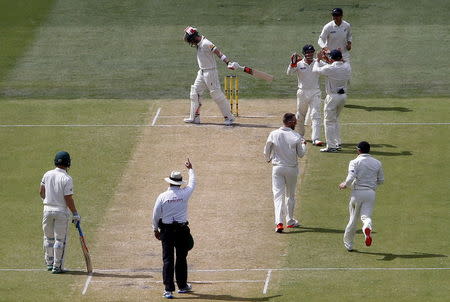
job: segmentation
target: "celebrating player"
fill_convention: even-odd
[[[298,132],[303,136],[305,135],[305,121],[307,113],[309,110],[312,122],[312,130],[311,137],[313,145],[322,146],[323,142],[319,140],[321,129],[321,114],[320,110],[321,98],[321,92],[319,86],[319,75],[317,72],[313,72],[313,66],[316,60],[314,57],[315,50],[313,45],[308,44],[303,47],[302,52],[305,58],[301,59],[301,56],[295,53],[291,56],[291,62],[287,70],[288,75],[296,73],[298,79],[297,102],[297,111],[296,116],[299,126]],[[322,66],[326,63],[319,63]]]
[[[344,61],[350,62],[350,51],[352,47],[352,38],[351,25],[347,22],[343,20],[343,10],[340,8],[334,8],[331,13],[333,20],[328,23],[324,26],[322,31],[319,37],[318,42],[319,46],[327,53],[334,49],[337,49],[341,51]]]
[[[273,166],[272,173],[272,188],[274,199],[276,233],[282,233],[284,228],[283,222],[285,217],[288,228],[299,227],[299,222],[294,218],[295,196],[297,182],[297,178],[299,173],[298,162],[298,157],[303,157],[306,152],[306,143],[302,136],[294,130],[297,123],[297,119],[293,113],[286,113],[283,117],[283,125],[285,126],[271,132],[268,137],[264,150],[264,154],[267,162],[271,162]]]
[[[337,152],[341,150],[341,140],[339,118],[341,112],[344,107],[347,96],[347,88],[351,75],[351,68],[349,62],[343,62],[341,52],[338,50],[331,50],[330,55],[331,59],[329,60],[323,51],[318,53],[318,59],[314,64],[313,71],[318,72],[318,73],[327,77],[326,84],[326,91],[327,95],[325,100],[324,111],[325,136],[326,138],[326,148],[320,149],[321,152]],[[327,60],[329,64],[322,66],[319,64],[319,60]]]
[[[185,29],[184,41],[197,48],[197,59],[199,67],[196,80],[191,87],[190,95],[191,105],[189,118],[183,119],[187,123],[200,123],[200,117],[201,97],[205,90],[208,89],[211,96],[220,109],[225,120],[225,125],[232,125],[234,121],[234,118],[231,112],[229,103],[227,102],[226,98],[221,89],[215,58],[213,54],[220,58],[227,66],[229,69],[234,70],[240,67],[237,62],[232,62],[210,41],[204,36],[200,35],[196,28],[189,26]]]
[[[71,165],[71,159],[69,153],[62,151],[56,154],[54,161],[56,168],[45,173],[42,179],[39,192],[44,204],[43,221],[45,260],[48,270],[55,274],[63,273],[65,249],[68,233],[68,224],[70,216],[69,210],[73,213],[72,222],[75,224],[81,220],[74,203],[73,196],[73,182],[71,176],[66,172]]]
[[[345,181],[338,186],[342,190],[351,184],[352,190],[349,206],[349,212],[350,218],[344,234],[344,246],[349,251],[353,251],[353,241],[356,229],[357,218],[359,215],[363,225],[362,230],[365,237],[365,242],[366,246],[370,246],[372,242],[371,234],[372,228],[372,223],[371,216],[375,202],[375,193],[376,187],[384,182],[384,175],[381,163],[370,155],[370,144],[364,140],[357,145],[358,157],[349,163],[348,174]]]

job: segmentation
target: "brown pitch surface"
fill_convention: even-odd
[[[272,268],[282,267],[287,253],[287,236],[274,233],[273,208],[271,185],[271,165],[266,163],[262,152],[268,134],[281,125],[281,115],[295,109],[295,100],[240,100],[240,116],[235,127],[222,126],[223,120],[215,103],[211,99],[204,101],[201,126],[182,123],[189,107],[188,100],[175,100],[155,101],[149,110],[148,124],[152,123],[158,108],[162,108],[154,126],[143,127],[132,157],[128,163],[109,209],[91,247],[95,273],[84,297],[88,300],[119,301],[136,301],[148,299],[160,299],[163,289],[160,270],[162,266],[160,242],[155,239],[151,227],[151,219],[154,202],[158,195],[168,187],[163,179],[173,170],[181,170],[185,178],[187,173],[184,163],[187,157],[191,159],[197,178],[197,187],[189,203],[189,222],[196,245],[187,258],[195,292],[191,295],[174,295],[195,300],[227,299],[241,301],[252,301],[269,296],[262,293],[267,271],[198,272],[202,270]],[[124,271],[101,271],[106,269],[119,269]]]

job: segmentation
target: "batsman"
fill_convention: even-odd
[[[231,112],[229,103],[221,89],[216,62],[214,55],[218,57],[226,64],[229,69],[234,70],[240,67],[238,63],[230,61],[215,45],[204,36],[200,35],[197,29],[191,26],[187,26],[184,31],[184,41],[197,49],[197,60],[199,68],[194,84],[191,86],[190,95],[191,105],[189,118],[185,118],[183,122],[198,124],[200,123],[200,107],[202,106],[201,97],[205,90],[208,89],[211,96],[220,109],[225,121],[225,125],[232,125],[234,121],[234,117]]]
[[[71,214],[73,223],[78,223],[81,219],[77,211],[73,197],[73,182],[72,177],[68,174],[68,170],[71,165],[71,160],[69,152],[61,151],[55,154],[54,163],[56,168],[45,173],[41,181],[39,193],[44,205],[42,227],[43,225],[45,260],[48,270],[55,274],[63,273],[65,249],[68,235],[68,227]]]

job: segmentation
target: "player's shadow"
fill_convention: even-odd
[[[379,151],[380,148],[385,148],[383,147],[392,148],[397,148],[397,146],[389,144],[371,144],[371,149],[370,154],[374,155],[385,156],[410,156],[414,154],[410,151],[401,151],[397,152],[387,151]],[[342,147],[344,149],[337,153],[346,154],[356,154],[356,145],[359,143],[344,143],[343,142]],[[378,150],[373,150],[376,148]]]
[[[369,252],[363,251],[353,250],[354,253],[367,254],[371,255],[382,256],[383,258],[376,260],[385,261],[390,261],[394,260],[398,258],[405,259],[412,259],[431,258],[444,257],[448,257],[447,255],[437,254],[433,254],[417,252],[413,252],[412,254],[403,254],[383,253]]]
[[[405,107],[382,107],[370,106],[354,105],[352,104],[348,104],[343,107],[353,109],[358,109],[368,111],[389,111],[406,112],[410,112],[414,111],[410,109]]]
[[[207,123],[202,123],[198,125],[193,125],[196,126],[221,126],[225,128],[233,129],[234,127],[251,128],[268,128],[275,129],[279,128],[279,127],[271,125],[260,124],[240,123],[234,123],[234,124],[230,126],[226,126],[222,123],[205,122]]]
[[[240,297],[229,295],[223,295],[205,294],[193,292],[186,294],[183,296],[177,296],[176,299],[179,300],[183,299],[194,300],[216,301],[269,301],[275,298],[280,297],[283,295],[276,295],[264,297],[258,297],[260,298],[252,297],[249,298],[245,297]]]
[[[142,279],[144,278],[151,279],[155,278],[152,275],[148,274],[137,274],[135,275],[127,274],[109,273],[95,272],[95,270],[92,274],[93,277],[101,277],[116,278],[137,279]],[[71,275],[87,275],[89,274],[85,271],[75,270],[69,270],[64,272],[64,274]]]
[[[287,234],[306,233],[312,232],[323,233],[338,234],[342,234],[346,231],[343,229],[335,229],[319,227],[313,227],[301,226],[294,228],[290,229],[286,229],[286,232],[283,232],[283,234]],[[355,232],[358,234],[362,234],[362,229],[361,231],[360,229]],[[371,233],[376,234],[375,230]]]

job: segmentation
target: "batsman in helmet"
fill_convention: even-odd
[[[202,106],[201,97],[205,90],[208,90],[212,98],[216,103],[221,111],[226,125],[232,125],[234,121],[234,117],[231,112],[230,107],[224,94],[221,89],[216,62],[214,55],[218,57],[226,64],[229,69],[234,70],[240,67],[237,62],[233,62],[224,54],[209,40],[204,36],[200,35],[198,31],[195,27],[189,26],[184,29],[184,41],[197,49],[197,60],[199,68],[194,84],[191,86],[190,95],[191,104],[189,117],[184,119],[184,122],[198,124],[200,123],[200,107]]]
[[[63,273],[65,249],[68,235],[68,225],[72,213],[72,222],[76,224],[81,218],[78,213],[73,198],[73,182],[72,177],[68,174],[68,170],[71,165],[71,160],[69,152],[61,151],[55,154],[54,163],[56,168],[48,171],[44,174],[41,183],[39,193],[43,201],[44,206],[42,226],[43,226],[45,259],[47,270],[55,274]]]

